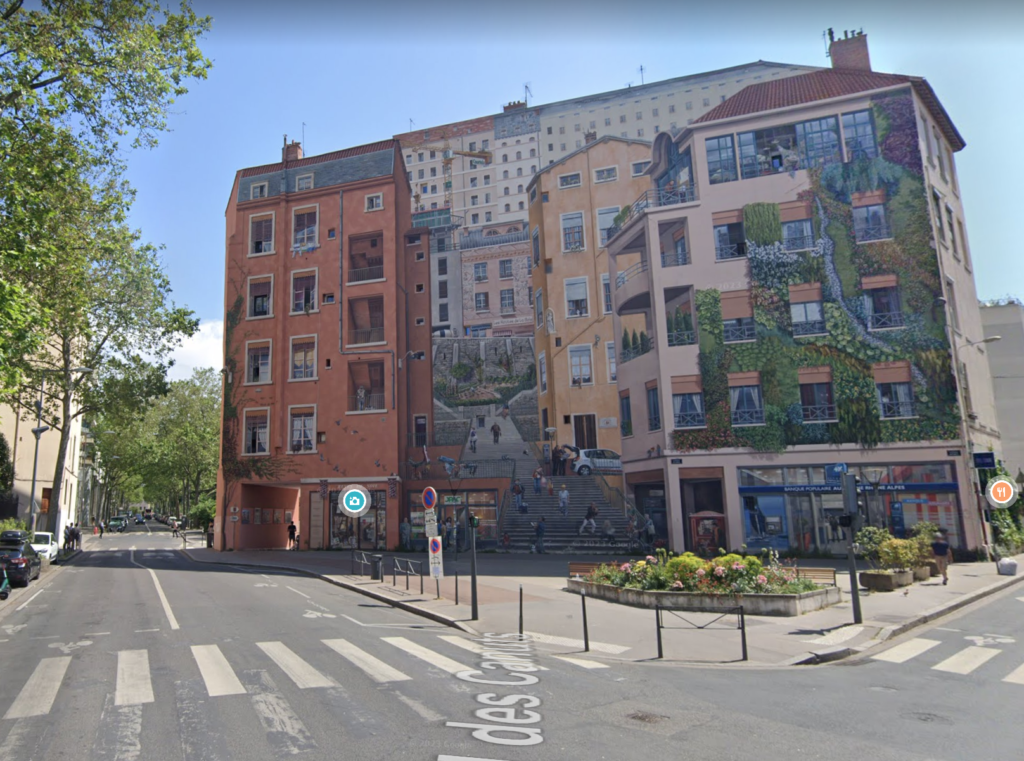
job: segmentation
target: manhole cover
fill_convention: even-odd
[[[637,711],[627,715],[627,718],[640,722],[648,724],[653,724],[669,717],[666,716],[658,715],[642,711]]]

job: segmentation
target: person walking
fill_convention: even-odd
[[[943,579],[943,585],[948,585],[948,565],[950,561],[951,553],[951,547],[946,537],[940,533],[935,533],[933,539],[931,546],[934,558]]]
[[[495,421],[490,430],[493,436],[493,443],[498,445],[501,434],[501,428],[499,424]]]
[[[534,495],[541,495],[541,483],[543,476],[543,472],[542,467],[538,466],[533,473],[533,483]]]
[[[288,549],[290,550],[295,548],[296,532],[296,526],[293,520],[289,522],[288,529]]]
[[[444,549],[450,549],[453,535],[453,522],[451,517],[448,517],[445,522],[444,543]]]
[[[542,515],[539,520],[534,524],[535,534],[535,548],[538,554],[546,554],[544,548],[544,538],[546,530],[546,525],[544,517]]]
[[[400,525],[399,533],[400,535],[400,543],[403,550],[411,550],[411,525],[406,518]]]
[[[82,536],[81,531],[80,524],[74,524],[73,527],[73,542],[75,549],[80,550],[82,549]]]
[[[102,520],[100,520],[97,524],[99,531],[99,535],[101,540],[104,534],[104,524]]]
[[[596,534],[597,530],[596,521],[599,511],[595,503],[592,502],[588,508],[584,519],[578,533],[581,535],[589,524],[592,534]]]
[[[565,448],[560,446],[557,450],[557,455],[556,459],[557,467],[557,475],[561,476],[565,476],[565,457],[566,455]]]
[[[602,536],[609,544],[613,544],[615,540],[615,529],[610,519],[606,519],[603,524],[602,529]]]
[[[523,505],[523,495],[524,491],[519,479],[516,479],[512,487],[512,492],[516,508],[519,513],[525,512]]]
[[[559,493],[559,510],[563,517],[568,517],[570,501],[570,495],[565,484],[563,484]]]
[[[477,445],[478,439],[477,434],[475,428],[471,428],[469,439],[469,444],[471,452],[476,453],[477,451]]]

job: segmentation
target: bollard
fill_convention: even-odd
[[[586,604],[586,595],[585,590],[581,592],[582,615],[583,625],[584,651],[589,653],[589,637]]]
[[[393,589],[397,583],[397,576],[398,558],[393,558]]]
[[[663,656],[663,652],[661,626],[661,615],[660,606],[655,606],[656,618],[657,648],[658,653],[657,658],[662,660]]]
[[[439,586],[439,579],[435,579],[437,596],[436,599],[440,600],[441,598]]]
[[[743,606],[740,606],[739,611],[739,619],[741,635],[742,661],[748,661],[748,654],[745,624],[745,616]]]
[[[409,567],[405,571],[406,582],[406,586],[407,592],[410,587],[410,583],[411,565],[411,561]]]
[[[420,594],[423,595],[424,593],[424,577],[425,579],[422,569],[422,564],[420,564],[420,571],[421,587]]]
[[[519,587],[519,633],[521,639],[523,635],[523,588],[521,584]]]
[[[455,583],[455,604],[458,605],[459,603],[459,593],[458,574],[457,570],[454,575]]]

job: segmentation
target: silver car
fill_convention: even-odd
[[[573,469],[578,475],[585,476],[595,471],[606,472],[622,472],[621,455],[611,450],[603,449],[584,449],[579,451],[579,457],[573,462]]]

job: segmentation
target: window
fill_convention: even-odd
[[[432,166],[429,170],[429,176],[433,178],[437,176],[437,168]]]
[[[306,175],[298,176],[296,179],[296,191],[303,191],[313,189],[313,174],[308,174]]]
[[[858,243],[862,243],[886,239],[892,237],[886,218],[884,205],[853,207],[853,214],[855,237]]]
[[[430,186],[430,194],[436,194],[437,192],[437,186],[433,184],[431,185]],[[436,208],[436,204],[432,204],[432,208]]]
[[[627,394],[620,396],[620,430],[622,436],[629,436],[633,434],[632,427],[631,411],[630,396]]]
[[[711,185],[734,181],[738,179],[733,138],[732,134],[720,137],[706,139],[706,147],[708,171]]]
[[[272,317],[272,291],[273,281],[271,276],[249,279],[248,318]]]
[[[508,162],[508,158],[507,154],[503,154],[502,157],[502,161],[503,163],[507,163]]]
[[[716,259],[720,261],[741,258],[746,255],[744,230],[742,222],[715,226],[713,229]]]
[[[575,173],[567,174],[559,176],[559,188],[562,189],[581,187],[581,174],[577,172]]]
[[[519,200],[518,205],[518,210],[525,210],[525,202]]]
[[[660,400],[659,402],[658,387],[647,388],[646,394],[648,413],[648,431],[656,431],[661,429]]]
[[[562,239],[563,252],[572,252],[584,250],[585,246],[583,223],[583,212],[574,212],[561,215]]]
[[[794,303],[790,305],[791,310],[792,330],[794,336],[820,335],[826,333],[826,326],[824,318],[822,301],[812,301],[801,303]]]
[[[592,356],[591,347],[589,344],[580,346],[569,346],[569,356],[571,379],[571,385],[590,385],[593,383],[592,366]]]
[[[266,454],[268,450],[268,434],[269,422],[268,410],[248,410],[244,411],[245,427],[244,454],[250,455],[257,454]]]
[[[425,178],[425,170],[421,168],[421,169],[418,170],[417,178],[421,180]]]
[[[466,335],[473,338],[483,338],[487,337],[487,333],[492,327],[490,323],[485,324],[470,326],[466,328]]]
[[[511,188],[507,186],[503,188],[503,195],[508,197],[511,193]]]
[[[491,178],[489,174],[483,176],[483,182],[484,186],[489,186],[491,183]]]
[[[875,330],[904,327],[904,318],[902,312],[900,295],[898,286],[868,289],[864,295],[866,315],[869,329]]]
[[[565,134],[565,127],[563,126],[559,126],[559,134]]]
[[[521,193],[520,194],[524,192],[524,186],[521,184],[520,183],[517,187],[517,193]]]
[[[789,172],[842,161],[839,143],[838,123],[835,116],[801,123],[780,126],[738,134],[741,177],[746,179],[783,172]]]
[[[564,281],[567,317],[572,318],[584,317],[589,316],[587,278],[569,278]]]
[[[478,179],[475,177],[471,177],[470,180],[470,187],[473,188],[477,187],[478,183]]]
[[[509,279],[513,277],[513,263],[512,259],[503,259],[499,261],[499,279]]]
[[[269,254],[274,253],[274,215],[253,217],[250,223],[250,246],[249,255]]]
[[[535,316],[535,324],[538,329],[542,327],[544,315],[543,302],[542,289],[538,289],[535,294],[534,298]]]
[[[528,305],[532,308],[534,304],[534,294],[532,285],[527,285]]]
[[[509,175],[510,177],[508,170],[504,170],[503,173],[502,178],[505,179],[509,179]]]
[[[335,293],[322,293],[322,299],[321,304],[335,304]]]
[[[836,421],[837,417],[836,408],[834,403],[832,386],[830,382],[800,384],[800,389],[803,423]]]
[[[471,206],[477,206],[479,203],[479,197],[476,195],[472,195],[470,201]]]
[[[851,113],[843,114],[842,121],[846,151],[848,160],[871,159],[878,155],[871,111],[860,111]]]
[[[317,274],[315,270],[296,272],[292,273],[292,291],[293,297],[291,310],[293,314],[304,312],[316,311],[317,305],[315,296],[317,289]]]
[[[783,241],[783,245],[786,251],[794,251],[807,250],[814,247],[813,227],[811,219],[804,219],[782,223]]]
[[[703,107],[709,107],[710,105],[710,99],[708,98],[703,98],[702,103]]]
[[[437,260],[437,274],[440,276],[444,276],[448,274],[447,257],[439,257]]]
[[[521,151],[517,151],[516,154],[516,160],[521,160],[522,158],[522,153]]]
[[[428,186],[424,183],[421,188],[421,193],[423,194],[427,194],[428,192]]]
[[[603,314],[610,314],[612,311],[612,295],[610,283],[610,277],[608,273],[603,273],[601,276],[603,295]]]
[[[595,170],[595,183],[599,183],[615,181],[617,180],[617,167],[613,166],[614,167],[600,168]]]
[[[756,340],[756,333],[754,317],[743,317],[741,318],[723,320],[723,342],[730,343],[743,342]]]
[[[702,391],[694,393],[673,393],[672,397],[674,424],[674,428],[678,429],[693,428],[701,428],[706,425]]]
[[[269,343],[256,346],[250,346],[247,351],[246,377],[245,382],[255,384],[271,382],[270,366],[271,348]]]
[[[479,214],[474,212],[471,216],[471,224],[479,224]]]
[[[475,311],[480,312],[489,312],[489,294],[485,292],[475,294]]]
[[[954,330],[958,332],[961,330],[954,282],[948,278],[946,281],[946,296],[949,309],[950,322]]]
[[[485,151],[489,149],[489,139],[484,139],[482,142],[482,147],[481,149]]]
[[[516,171],[516,175],[522,177],[524,172],[522,167],[518,167]]]
[[[448,284],[447,280],[439,280],[438,283],[438,295],[437,293],[439,299],[448,299]]]
[[[546,357],[545,352],[540,352],[538,359],[538,374],[540,386],[540,393],[546,393],[548,389],[547,380]]]
[[[954,220],[954,215],[952,209],[947,206],[946,211],[948,228],[950,232],[950,240],[953,256],[959,260],[959,252],[957,238],[955,231]]]
[[[651,163],[650,159],[645,161],[633,162],[631,166],[631,175],[635,177],[643,175]]]
[[[314,448],[313,440],[314,430],[314,412],[310,409],[303,409],[302,411],[290,411],[290,449],[291,453],[306,452],[312,452]]]
[[[434,150],[430,150],[429,152],[429,156],[430,160],[434,160],[436,157],[436,151]]]
[[[548,147],[549,152],[553,152],[554,150],[554,144],[549,142]]]
[[[255,183],[250,186],[250,198],[253,200],[267,197],[268,184],[265,182],[263,183]]]
[[[487,274],[488,262],[478,262],[474,264],[474,278],[475,282],[485,282],[488,278]]]
[[[932,194],[932,198],[934,206],[935,222],[939,240],[944,242],[946,239],[943,223],[943,216],[942,209],[943,207],[942,198],[938,192],[933,189]]]
[[[303,248],[317,245],[317,223],[318,211],[315,209],[309,209],[295,212],[293,218],[293,247]]]
[[[689,111],[690,110],[692,110],[692,101],[687,101],[685,104],[685,109]]]
[[[382,194],[377,194],[366,195],[366,211],[373,211],[383,209],[383,201]]]
[[[916,416],[912,385],[908,382],[895,382],[893,383],[880,383],[876,384],[878,399],[882,419],[905,418],[911,418]]]
[[[515,313],[514,289],[502,289],[500,292],[500,310],[501,314]]]
[[[507,214],[508,213],[511,211],[511,205],[506,203],[504,206],[504,210]]]
[[[610,126],[611,124],[611,118],[607,116],[604,120],[604,126]]]
[[[641,120],[642,118],[642,113],[641,111],[637,111],[636,113],[635,111],[635,119],[637,120]]]
[[[652,117],[658,117],[659,115],[659,109],[657,108],[653,108],[652,111]]]
[[[935,144],[935,154],[942,179],[946,180],[944,153],[942,141],[937,127],[933,127],[933,136]]]
[[[640,127],[637,131],[637,137],[643,137],[644,135],[644,129]]]
[[[615,383],[617,379],[617,360],[614,342],[606,342],[606,355],[608,371],[608,383]]]
[[[485,211],[485,222],[491,222],[492,220],[492,213],[491,211],[487,211],[486,213]]]
[[[470,141],[468,150],[471,152],[475,152],[476,150],[476,142],[474,141]]]
[[[446,303],[441,303],[438,308],[438,316],[440,322],[447,322],[449,319],[449,305]]]
[[[762,401],[760,385],[751,385],[747,386],[737,386],[729,387],[732,423],[734,426],[747,425],[759,425],[764,423],[764,411]]]

